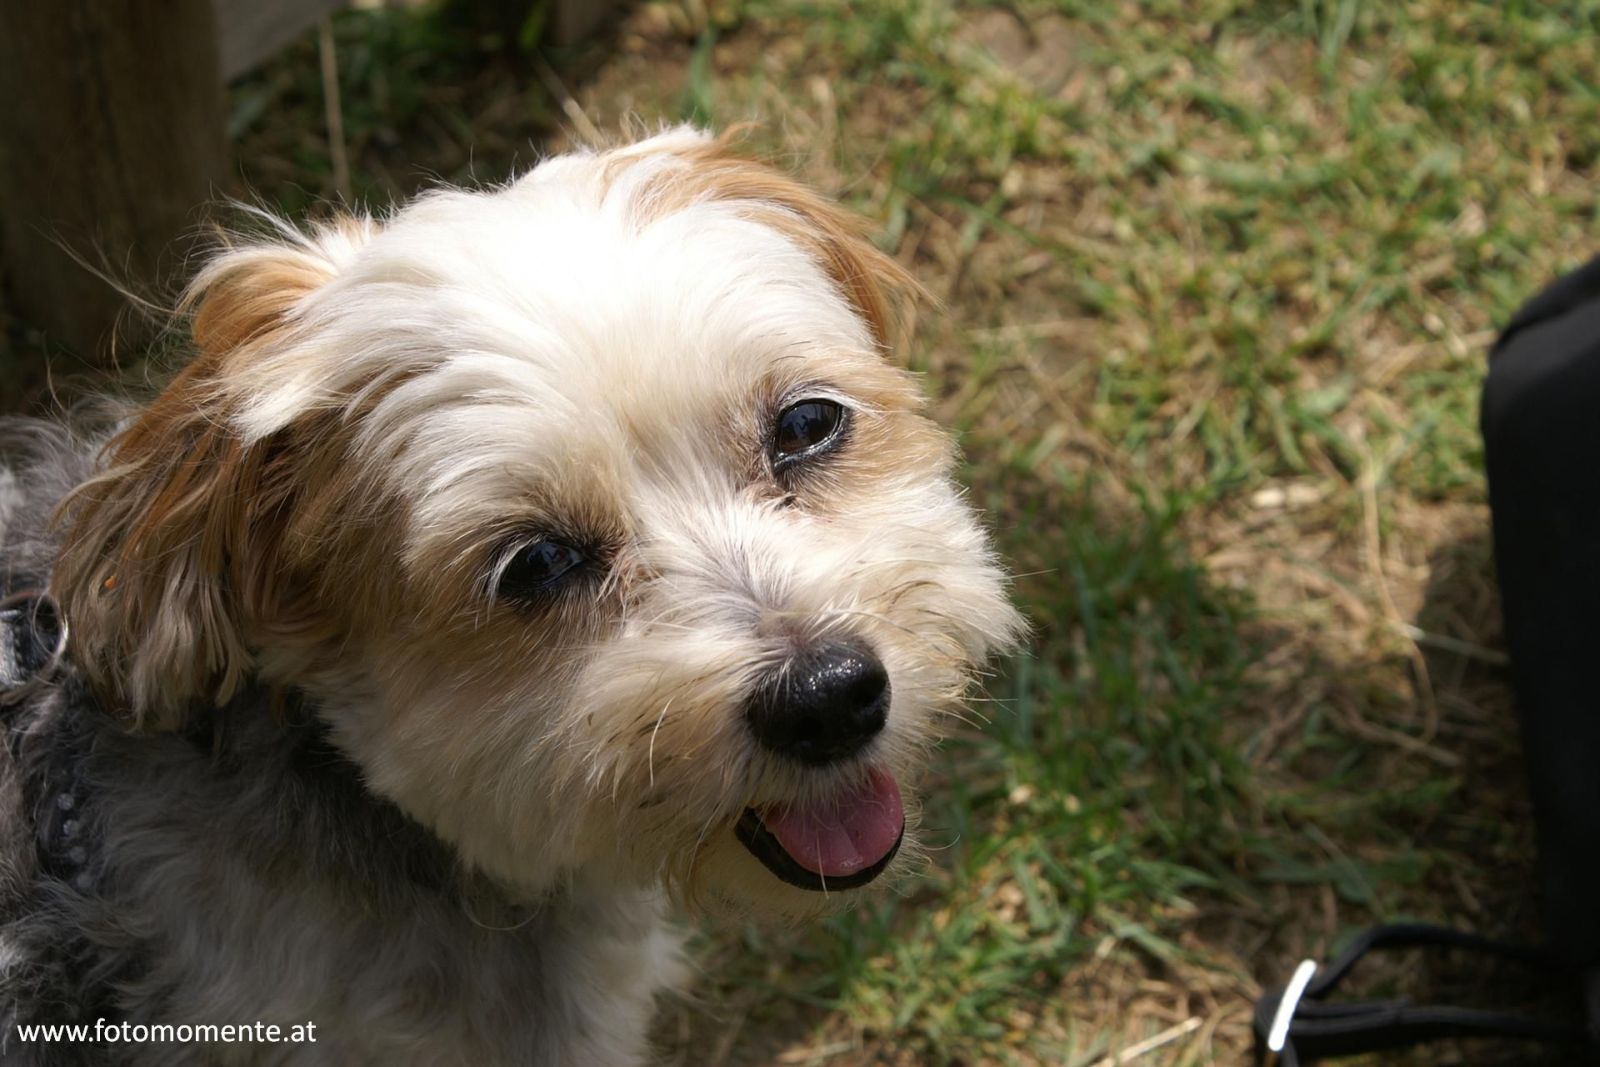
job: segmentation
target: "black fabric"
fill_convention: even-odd
[[[1553,947],[1572,965],[1600,965],[1600,690],[1595,667],[1600,660],[1600,262],[1599,258],[1548,287],[1515,315],[1494,348],[1481,411],[1495,552],[1525,758],[1536,819],[1544,921]]]
[[[1582,267],[1557,279],[1524,305],[1515,313],[1501,332],[1494,347],[1494,355],[1508,345],[1524,327],[1558,318],[1591,302],[1600,297],[1600,255]]]

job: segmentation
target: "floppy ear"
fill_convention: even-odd
[[[58,515],[65,537],[50,583],[70,627],[70,656],[137,725],[169,730],[183,724],[188,707],[202,700],[225,702],[251,670],[250,627],[283,606],[282,534],[300,484],[288,432],[252,441],[241,433],[235,419],[242,398],[230,379],[272,347],[288,343],[296,308],[336,274],[337,262],[370,227],[352,219],[309,236],[224,249],[196,278],[179,309],[187,312],[196,353],[191,362],[147,407],[136,412],[103,447],[97,474],[70,494]]]

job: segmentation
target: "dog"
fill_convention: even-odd
[[[675,127],[623,146],[560,154],[494,190],[431,190],[383,219],[355,216],[223,242],[179,303],[193,358],[153,400],[92,429],[11,419],[9,488],[0,493],[0,573],[8,590],[43,590],[65,636],[62,665],[5,710],[8,743],[0,761],[0,1045],[7,1063],[640,1064],[655,996],[680,984],[685,970],[669,909],[795,922],[843,908],[915,864],[916,775],[986,660],[1015,642],[1022,626],[987,534],[955,483],[953,438],[925,416],[917,381],[888,358],[897,310],[916,285],[840,206],[707,133]],[[183,1026],[315,1023],[314,1041],[182,1041]],[[99,1043],[23,1042],[20,1026],[98,1022]]]

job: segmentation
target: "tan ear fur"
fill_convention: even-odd
[[[739,134],[736,128],[713,140],[672,151],[689,166],[663,170],[642,193],[651,213],[660,216],[700,201],[740,202],[754,218],[784,234],[812,255],[867,324],[876,343],[886,351],[895,343],[902,312],[913,301],[930,297],[902,265],[870,242],[865,222],[855,214],[772,167],[741,155],[736,150]]]
[[[182,725],[193,703],[229,699],[253,665],[244,621],[271,609],[281,577],[276,558],[297,479],[284,476],[293,458],[277,439],[248,443],[235,431],[228,378],[265,346],[280,342],[300,301],[333,276],[335,265],[307,238],[302,244],[270,243],[226,249],[194,280],[179,309],[188,313],[196,355],[150,405],[134,414],[104,446],[98,474],[70,494],[57,516],[65,535],[51,584],[71,628],[69,654],[96,685],[142,728],[170,729]],[[360,225],[342,227],[341,240]]]

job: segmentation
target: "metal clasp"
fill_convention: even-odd
[[[44,590],[24,589],[0,598],[0,706],[17,703],[49,679],[61,663],[68,641],[68,624],[54,597]],[[30,650],[43,655],[41,660],[29,654]]]
[[[1267,1036],[1266,1046],[1272,1062],[1277,1062],[1287,1043],[1290,1028],[1299,1004],[1317,969],[1317,962],[1311,959],[1305,959],[1297,967],[1278,1001]]]

